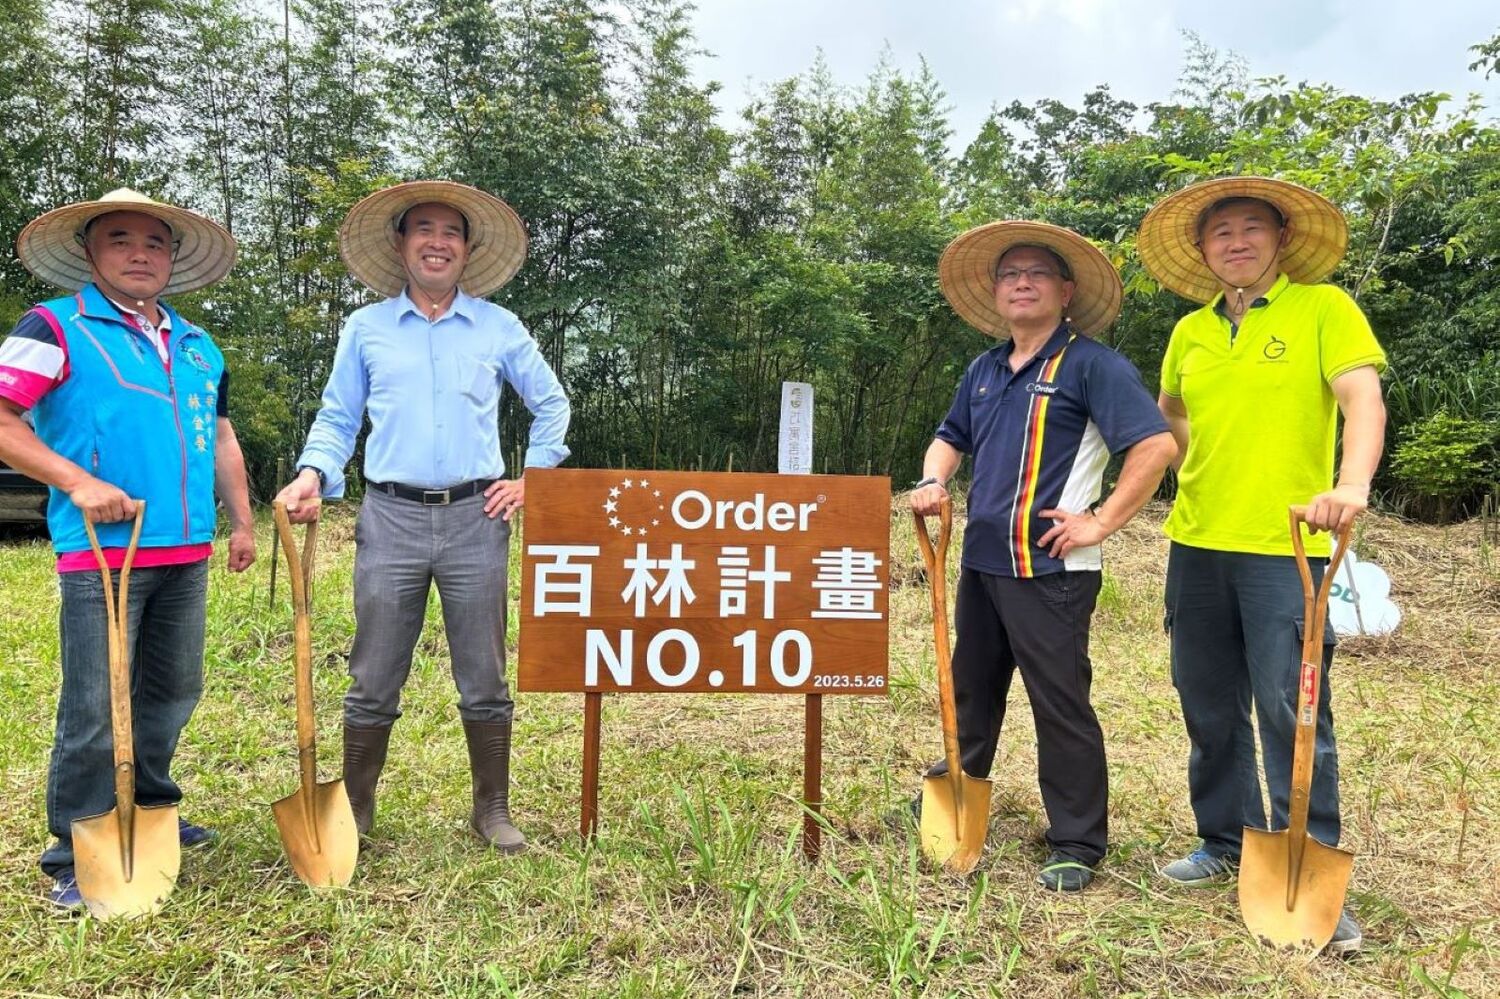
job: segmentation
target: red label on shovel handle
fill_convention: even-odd
[[[1304,661],[1301,668],[1300,685],[1300,723],[1304,725],[1313,724],[1317,690],[1316,688],[1319,668],[1315,663]]]

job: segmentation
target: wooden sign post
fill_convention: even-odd
[[[601,702],[603,693],[770,693],[807,695],[805,708],[804,851],[811,859],[821,849],[817,816],[821,806],[821,694],[883,695],[887,692],[890,483],[882,477],[553,469],[528,469],[517,686],[522,691],[583,692],[585,700],[581,836],[589,839],[596,828]]]

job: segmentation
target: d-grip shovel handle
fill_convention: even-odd
[[[115,595],[110,570],[89,515],[83,512],[84,527],[101,574],[107,622],[107,645],[116,802],[116,808],[121,820],[121,842],[127,880],[131,875],[130,860],[132,852],[135,780],[134,773],[133,730],[130,694],[128,630],[128,583],[142,528],[146,504],[144,500],[133,500],[135,508],[133,528],[120,570],[118,600]]]
[[[944,496],[940,502],[938,539],[935,550],[923,514],[913,511],[917,538],[923,557],[929,581],[932,604],[941,720],[945,755],[954,789],[955,801],[962,802],[961,781],[962,771],[957,726],[946,610],[946,563],[951,534],[952,511],[950,497]]]
[[[940,502],[939,529],[936,549],[927,528],[926,516],[913,510],[917,538],[929,580],[934,613],[935,628],[934,635],[941,661],[949,661],[946,619],[946,563],[951,534],[952,511],[950,497],[944,496]]]
[[[1304,598],[1303,633],[1293,759],[1290,784],[1289,821],[1290,844],[1287,907],[1289,912],[1294,905],[1305,843],[1314,760],[1323,653],[1323,638],[1332,583],[1350,543],[1352,523],[1339,530],[1334,551],[1323,573],[1321,585],[1315,590],[1302,534],[1302,526],[1307,523],[1307,506],[1291,506],[1289,510],[1290,531]]]
[[[1289,510],[1290,532],[1304,597],[1304,620],[1301,686],[1298,702],[1297,721],[1300,741],[1302,727],[1315,726],[1323,631],[1326,624],[1330,592],[1337,571],[1349,546],[1352,523],[1339,531],[1335,549],[1324,571],[1321,584],[1315,592],[1308,558],[1306,554],[1301,528],[1307,521],[1306,506],[1291,506]]]
[[[280,543],[286,556],[294,611],[295,684],[297,737],[302,786],[307,801],[311,801],[316,780],[316,732],[313,701],[309,599],[309,586],[314,564],[317,535],[317,521],[307,523],[302,551],[298,550],[285,504],[280,501],[273,503],[274,519]],[[313,500],[303,503],[317,503]]]

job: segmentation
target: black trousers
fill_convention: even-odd
[[[1101,584],[1099,571],[1064,572],[1026,579],[1002,577],[963,568],[957,586],[953,667],[960,746],[964,770],[971,776],[988,777],[996,753],[1012,677],[1018,667],[1032,708],[1037,735],[1039,785],[1050,826],[1045,838],[1054,849],[1092,867],[1104,857],[1107,841],[1107,768],[1102,730],[1089,698],[1093,669],[1088,655],[1089,627]],[[927,771],[930,777],[947,773],[946,762],[940,761]]]

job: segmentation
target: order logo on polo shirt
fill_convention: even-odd
[[[1262,353],[1267,360],[1274,361],[1281,360],[1286,351],[1286,343],[1271,335],[1268,341],[1263,347]]]
[[[1059,385],[1045,382],[1031,382],[1026,384],[1026,390],[1030,393],[1050,396],[1054,394],[1059,390]]]

